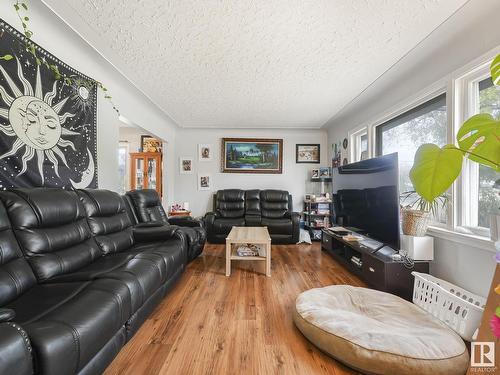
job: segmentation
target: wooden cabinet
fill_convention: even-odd
[[[131,189],[155,189],[161,197],[162,195],[162,153],[152,153],[142,152],[140,153],[130,153],[130,165]]]
[[[425,273],[429,273],[429,263],[424,261],[415,261],[413,267],[406,265],[401,261],[393,260],[391,255],[396,253],[396,251],[386,246],[376,252],[372,252],[369,248],[356,241],[346,241],[340,236],[333,234],[326,230],[322,230],[322,248],[341,264],[364,281],[371,287],[379,290],[397,295],[410,301],[412,300],[414,279],[410,272],[415,271]]]

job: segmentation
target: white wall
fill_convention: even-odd
[[[57,57],[74,68],[91,77],[102,82],[108,89],[122,116],[168,142],[167,152],[167,160],[173,158],[176,126],[174,122],[154,105],[123,76],[40,1],[29,1],[30,28],[34,33],[33,40]],[[99,187],[117,190],[118,186],[117,150],[118,142],[118,116],[106,99],[105,100],[100,92],[98,100],[98,169]],[[0,6],[1,17],[15,28],[20,29],[19,21],[10,1],[1,1]],[[167,162],[165,166],[167,173],[173,171],[174,162]],[[173,183],[167,185],[168,196],[173,198]]]
[[[471,0],[468,4],[375,82],[336,116],[327,123],[326,128],[328,132],[329,144],[347,137],[348,133],[362,125],[370,125],[397,109],[407,100],[436,82],[442,82],[446,86],[453,72],[500,45],[500,29],[498,25],[498,14],[500,14],[500,2],[496,0]],[[446,238],[436,237],[435,248],[435,259],[431,264],[431,273],[483,296],[487,295],[495,267],[493,245],[483,246],[475,246],[473,240],[466,243],[460,238],[447,235]]]
[[[241,130],[231,129],[179,129],[177,133],[178,146],[176,152],[175,189],[176,193],[175,198],[177,203],[189,202],[194,215],[198,216],[212,210],[212,196],[217,190],[230,188],[249,189],[277,189],[288,190],[293,197],[295,211],[301,211],[303,208],[301,203],[305,193],[311,192],[313,188],[308,180],[312,169],[320,166],[328,166],[327,153],[327,139],[325,131],[317,130],[292,130],[278,129],[274,130],[250,129]],[[221,139],[225,137],[279,138],[283,138],[283,174],[247,174],[221,173]],[[321,164],[295,164],[295,145],[301,143],[319,143],[321,148]],[[211,143],[214,152],[213,162],[198,162],[198,147],[200,143]],[[197,175],[199,173],[210,173],[212,178],[212,189],[208,191],[197,191]],[[192,157],[194,161],[194,173],[190,175],[179,174],[179,157]]]

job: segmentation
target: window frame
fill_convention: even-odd
[[[118,153],[120,149],[122,149],[126,150],[125,165],[125,174],[124,178],[125,182],[125,191],[131,190],[130,189],[130,144],[129,142],[125,140],[126,141],[119,141],[118,144],[118,151],[117,149]]]
[[[462,171],[456,183],[457,197],[456,207],[455,226],[454,228],[457,232],[485,237],[490,237],[490,229],[477,226],[477,219],[479,196],[478,182],[479,180],[479,165],[476,163],[464,158]],[[490,77],[489,60],[478,65],[473,69],[457,78],[457,88],[456,95],[457,103],[461,104],[461,110],[457,113],[456,122],[456,132],[465,121],[472,116],[479,113],[479,83],[484,80]]]
[[[419,112],[422,112],[421,115],[429,111],[422,111],[444,99],[444,105],[447,106],[447,97],[446,90],[420,104],[383,123],[376,126],[375,129],[375,155],[380,156],[382,155],[382,135],[385,130],[389,130],[401,125],[407,122],[407,121],[420,115]],[[448,124],[446,127],[447,135],[448,133]],[[447,111],[447,117],[448,115],[448,109]]]
[[[449,117],[450,113],[449,108],[449,99],[448,90],[444,87],[434,90],[430,90],[427,94],[422,96],[418,103],[413,106],[408,106],[407,110],[388,120],[375,126],[374,127],[375,156],[382,156],[382,135],[384,130],[389,130],[405,123],[413,118],[417,117],[422,114],[429,112],[428,109],[437,103],[441,103],[443,100],[446,107],[446,142],[449,143],[450,139],[450,134],[454,134]],[[450,202],[446,208],[446,222],[442,223],[438,221],[431,221],[431,226],[442,228],[448,228],[450,223],[450,217],[452,212],[453,198],[453,187],[452,187],[446,192],[450,197]]]
[[[368,157],[376,157],[376,128],[381,125],[441,94],[446,93],[447,119],[447,143],[456,145],[456,134],[463,123],[469,117],[470,103],[471,99],[467,96],[471,89],[466,87],[471,77],[479,81],[489,76],[489,66],[493,58],[500,53],[500,46],[499,46],[438,80],[421,91],[400,102],[377,116],[361,124],[349,135],[354,134],[361,129],[366,129],[368,136]],[[477,247],[482,250],[495,252],[495,247],[489,236],[489,230],[474,230],[462,225],[464,215],[468,206],[467,190],[464,186],[465,181],[470,181],[469,170],[465,167],[449,191],[451,205],[448,205],[447,224],[433,223],[429,226],[428,233],[433,236]],[[350,138],[350,160],[354,160],[353,156],[355,155],[354,144]]]
[[[349,160],[352,162],[356,162],[361,161],[361,155],[360,151],[361,143],[361,137],[367,135],[367,157],[370,158],[370,146],[368,130],[367,126],[364,126],[352,132],[349,132],[349,145],[350,143],[349,152]]]

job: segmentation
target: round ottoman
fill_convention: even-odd
[[[299,330],[318,348],[347,365],[366,374],[399,374],[440,375],[465,374],[469,361],[468,352],[462,339],[454,332],[441,322],[415,305],[396,296],[375,290],[344,285],[312,289],[302,293],[297,298],[294,313],[294,321]]]

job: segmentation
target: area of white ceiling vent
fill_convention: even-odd
[[[95,33],[76,29],[182,127],[228,127],[235,128],[278,127],[317,128],[321,126],[464,4],[466,0],[233,0],[192,0],[172,1],[158,0],[138,1],[116,0],[97,1],[66,0],[76,12],[64,20],[73,26],[85,21]],[[47,0],[56,13],[62,2]]]

